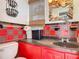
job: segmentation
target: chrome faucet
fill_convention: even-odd
[[[61,38],[62,42],[69,42],[69,39],[67,38],[62,38],[62,40]]]
[[[69,34],[69,32],[67,36],[64,36],[61,38],[62,42],[69,42],[70,39],[68,38]],[[66,18],[65,22],[67,25],[67,31],[69,28],[68,24],[70,23]]]

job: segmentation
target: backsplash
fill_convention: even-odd
[[[76,38],[76,31],[79,30],[79,23],[75,22],[77,23],[67,23],[55,24],[45,25],[44,30],[43,36],[54,37],[60,38],[65,37],[72,38]]]
[[[26,32],[20,27],[16,26],[15,27],[12,25],[8,25],[4,26],[6,24],[1,24],[3,25],[3,28],[0,28],[0,43],[11,41],[17,40],[21,40],[27,37],[25,37]]]

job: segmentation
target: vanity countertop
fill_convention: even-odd
[[[19,42],[23,42],[32,44],[45,47],[52,48],[56,50],[64,52],[75,53],[76,54],[77,53],[78,55],[79,51],[79,48],[68,48],[55,45],[54,42],[60,42],[60,40],[51,39],[47,39],[37,40],[33,40],[26,39],[22,40]],[[73,42],[71,43],[76,44],[77,44],[79,43]],[[28,40],[29,40],[29,41],[28,42]]]

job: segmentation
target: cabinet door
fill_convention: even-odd
[[[41,59],[41,47],[29,44],[27,44],[27,52],[29,59]]]
[[[41,59],[41,47],[39,46],[35,46],[35,45],[23,42],[19,42],[19,45],[18,56],[22,57],[26,57],[28,59]]]
[[[43,48],[42,51],[42,59],[54,59],[53,56],[54,54],[52,52],[48,52],[46,48]]]
[[[59,51],[55,51],[54,49],[53,55],[54,53],[54,58],[57,59],[64,59],[64,53],[63,53]]]
[[[43,53],[42,51],[43,55],[43,59],[64,59],[64,53],[57,51],[56,51],[52,49],[51,50],[47,49],[43,49]]]
[[[41,55],[42,51],[41,53],[41,47],[37,46],[33,46],[33,59],[41,59],[42,56]]]
[[[79,56],[78,55],[70,54],[66,53],[65,56],[66,58],[64,59],[79,59]]]

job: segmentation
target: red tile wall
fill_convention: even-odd
[[[52,36],[50,37],[54,36],[60,38],[63,36],[65,36],[72,39],[77,38],[75,37],[79,36],[79,23],[75,23],[71,24],[73,23],[66,24],[62,23],[60,24],[55,24],[45,25],[45,26],[43,30],[43,36],[48,36],[46,37]],[[69,27],[72,26],[77,26],[77,30],[73,31],[69,28],[66,27],[69,26]],[[59,25],[59,28],[61,28],[57,31],[56,32],[54,28],[57,26],[54,27],[54,25]]]
[[[11,41],[17,40],[21,40],[26,38],[26,33],[23,29],[14,27],[7,27],[5,28],[1,28],[0,31],[0,43]]]
[[[56,31],[53,29],[52,29],[50,25],[47,25],[44,27],[43,36],[56,36]]]

